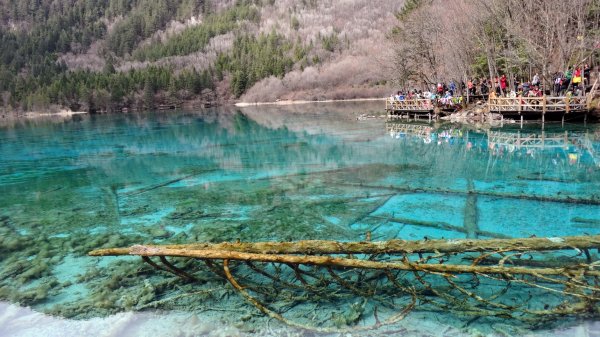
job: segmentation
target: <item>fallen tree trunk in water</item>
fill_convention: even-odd
[[[129,255],[135,255],[145,257],[162,257],[166,256],[177,257],[187,257],[205,260],[225,260],[248,261],[324,266],[331,266],[349,268],[397,270],[410,271],[422,271],[436,273],[458,274],[463,273],[490,274],[533,275],[562,275],[570,272],[570,268],[536,268],[492,266],[466,265],[438,264],[427,264],[415,263],[405,260],[398,262],[382,262],[348,258],[341,258],[326,256],[275,254],[265,254],[251,253],[223,250],[195,249],[178,249],[138,245],[129,248]],[[592,265],[579,265],[584,276],[600,276],[600,272],[589,269]]]
[[[127,248],[111,248],[92,251],[91,256],[139,256],[153,268],[176,275],[189,282],[198,282],[189,262],[195,260],[204,262],[212,273],[225,279],[250,303],[269,316],[296,327],[326,332],[344,332],[369,329],[400,320],[416,307],[456,312],[462,315],[498,317],[529,321],[534,324],[557,315],[580,315],[600,317],[600,263],[590,250],[600,248],[600,235],[586,236],[478,240],[474,239],[410,241],[396,240],[377,242],[344,242],[317,240],[292,242],[220,243],[200,243],[177,245],[137,245]],[[370,327],[364,325],[347,327],[313,326],[305,322],[294,321],[272,308],[287,303],[312,301],[318,305],[330,304],[336,310],[352,296],[364,299],[362,306],[354,302],[347,316],[336,316],[336,325],[353,325],[361,317],[366,301],[371,301],[374,308],[378,305],[397,310],[383,321],[379,321],[377,309],[372,309],[376,324]],[[176,259],[185,258],[185,267],[179,267],[166,257]],[[244,277],[244,285],[233,274],[234,270]]]
[[[486,190],[476,190],[466,191],[451,189],[444,189],[424,187],[407,187],[388,185],[390,186],[376,185],[371,185],[359,183],[336,182],[336,185],[367,189],[394,191],[400,193],[427,193],[434,194],[463,195],[476,194],[482,196],[492,197],[505,199],[524,200],[572,204],[593,205],[600,205],[600,199],[594,198],[589,199],[573,197],[560,197],[536,195],[516,194],[505,192],[498,192]]]
[[[465,227],[461,227],[453,225],[443,222],[435,222],[418,220],[406,218],[389,217],[381,216],[375,216],[371,215],[370,218],[384,220],[388,222],[398,223],[415,226],[421,227],[434,228],[442,230],[451,231],[467,234],[469,231]],[[502,234],[479,230],[478,228],[473,232],[479,236],[483,236],[492,238],[505,239],[511,239],[511,237]]]
[[[600,235],[592,236],[578,236],[550,238],[524,238],[479,240],[475,239],[429,240],[416,241],[394,240],[375,242],[344,242],[320,240],[310,240],[290,242],[262,242],[250,243],[236,242],[212,243],[194,243],[190,244],[157,246],[153,245],[145,245],[145,247],[160,249],[225,251],[265,254],[304,254],[308,255],[325,254],[365,254],[432,253],[436,252],[443,253],[471,252],[508,251],[547,251],[577,249],[587,249],[600,248]],[[135,246],[131,248],[111,248],[94,250],[88,254],[95,256],[136,255],[133,251]]]

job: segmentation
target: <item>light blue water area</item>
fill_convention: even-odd
[[[345,241],[362,241],[369,232],[373,240],[402,239],[406,240],[507,237],[552,237],[600,233],[600,127],[593,125],[541,126],[481,128],[462,125],[391,122],[381,118],[358,120],[356,116],[381,110],[378,103],[235,109],[216,109],[194,112],[91,116],[63,120],[29,121],[0,127],[0,300],[28,306],[39,312],[77,319],[101,317],[126,311],[161,310],[198,311],[199,317],[218,319],[246,317],[248,327],[265,324],[253,307],[207,270],[200,268],[203,287],[219,289],[219,295],[182,296],[182,291],[194,292],[195,287],[153,269],[132,258],[92,258],[85,255],[93,249],[148,243],[166,244],[203,242],[323,239]],[[465,325],[470,319],[455,313],[447,317],[454,329]],[[230,304],[224,311],[201,309],[209,302]],[[520,134],[536,135],[533,143],[514,143]],[[482,330],[494,324],[481,321]],[[231,306],[244,312],[230,314]],[[566,134],[561,144],[557,134]]]

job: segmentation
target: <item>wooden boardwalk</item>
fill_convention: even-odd
[[[388,98],[386,101],[386,111],[393,112],[401,112],[424,113],[433,113],[435,107],[431,99],[415,99],[399,100]]]
[[[513,98],[499,97],[490,97],[488,100],[488,106],[489,112],[501,114],[506,117],[517,117],[523,119],[540,119],[544,120],[549,119],[559,120],[564,118],[580,116],[586,115],[588,111],[588,100],[585,96],[561,97],[541,96],[543,97],[517,97]]]
[[[587,120],[587,116],[591,109],[591,100],[598,89],[599,82],[597,79],[586,96],[552,96],[530,97],[496,97],[492,94],[488,96],[471,96],[465,99],[471,101],[475,99],[487,99],[487,110],[492,113],[500,114],[505,118],[521,119],[562,120],[580,119]],[[386,101],[386,110],[389,118],[417,118],[426,116],[430,119],[439,117],[439,114],[450,113],[461,108],[461,103],[445,104],[444,99],[413,99],[399,100],[390,97]]]
[[[587,121],[587,116],[591,109],[592,99],[598,87],[598,80],[596,80],[587,95],[583,96],[552,96],[530,97],[495,97],[492,94],[488,99],[488,108],[489,112],[501,114],[504,117],[525,119],[558,120],[581,118]]]
[[[437,119],[440,115],[449,114],[463,107],[458,103],[450,104],[444,104],[444,99],[412,99],[400,100],[389,98],[386,101],[386,110],[389,118],[405,118],[412,119],[410,118],[418,119],[426,117],[430,120],[433,119]]]

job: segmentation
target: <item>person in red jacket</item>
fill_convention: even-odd
[[[507,83],[507,79],[505,74],[503,74],[500,79],[500,86],[502,93],[502,94],[506,94]]]

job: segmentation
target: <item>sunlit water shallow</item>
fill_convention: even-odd
[[[373,240],[438,238],[549,237],[600,233],[600,126],[588,125],[528,125],[522,129],[513,125],[495,128],[387,121],[383,118],[357,118],[381,113],[381,103],[354,103],[207,110],[202,112],[150,113],[137,115],[79,116],[65,120],[28,121],[0,128],[0,301],[0,335],[65,335],[65,328],[77,335],[119,336],[142,335],[309,335],[266,318],[217,276],[202,275],[203,284],[190,284],[146,266],[137,258],[98,258],[85,255],[91,250],[104,247],[122,247],[142,243],[170,243],[244,241],[283,241],[309,239],[360,241],[369,230]],[[453,313],[420,311],[418,307],[401,322],[363,334],[448,335],[573,335],[599,329],[594,319],[565,318],[544,326],[492,319],[476,319]],[[300,305],[295,315],[335,317],[338,303],[322,312]],[[444,228],[423,225],[442,222]],[[366,318],[352,324],[373,323]],[[320,323],[330,325],[325,317]]]

